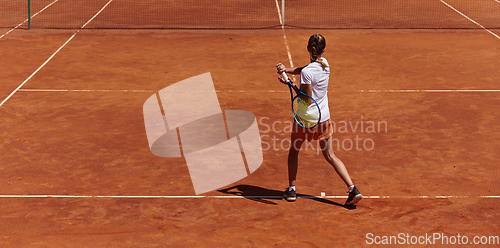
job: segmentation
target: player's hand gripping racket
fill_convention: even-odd
[[[284,71],[282,75],[289,87],[292,101],[291,105],[294,118],[300,126],[304,128],[309,129],[313,128],[318,125],[321,119],[321,112],[319,106],[315,100],[311,97],[296,87],[288,77]],[[294,98],[293,91],[295,91],[296,95]]]

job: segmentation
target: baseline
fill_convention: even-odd
[[[245,198],[268,199],[281,199],[283,196],[244,196],[240,195],[224,196],[197,195],[197,196],[186,195],[172,196],[129,196],[119,195],[115,196],[109,195],[0,195],[0,198],[115,198],[138,199],[211,199],[209,198],[218,199],[240,199]],[[500,199],[500,195],[486,195],[470,196],[462,195],[464,196],[453,195],[433,196],[423,195],[421,196],[363,196],[364,199],[395,199],[399,198],[404,199],[438,199],[461,198],[483,198]],[[344,199],[349,196],[300,196],[300,195],[296,198],[313,199],[321,198],[332,199]]]

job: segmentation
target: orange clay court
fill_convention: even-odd
[[[80,0],[74,7],[66,0],[33,2],[31,29],[25,24],[26,15],[0,28],[0,152],[0,247],[377,247],[389,244],[395,247],[445,247],[461,245],[479,247],[500,247],[500,188],[499,184],[500,110],[500,30],[490,23],[497,23],[500,3],[495,0],[478,1],[487,15],[475,12],[476,7],[468,9],[464,0],[422,0],[403,8],[418,10],[429,3],[444,28],[430,27],[435,23],[428,18],[418,25],[412,22],[421,15],[408,11],[409,23],[390,10],[384,15],[374,15],[384,9],[383,5],[364,8],[368,1],[360,1],[353,12],[340,12],[339,18],[353,17],[342,27],[324,27],[331,21],[325,12],[336,11],[343,1],[334,1],[321,11],[324,22],[300,19],[319,6],[301,1],[287,1],[290,11],[282,13],[282,1],[257,1],[255,6],[232,7],[227,13],[234,21],[216,19],[213,23],[181,16],[169,27],[161,27],[164,21],[142,12],[144,2],[130,8],[131,1]],[[261,138],[263,161],[257,170],[239,181],[199,195],[195,194],[185,159],[154,156],[148,145],[143,114],[144,101],[160,90],[188,78],[211,72],[215,90],[222,110],[245,110],[255,114]],[[317,143],[305,144],[300,154],[297,181],[298,200],[292,204],[280,198],[288,183],[287,162],[291,120],[290,95],[286,86],[278,82],[275,65],[280,62],[288,66],[308,65],[307,39],[314,33],[321,33],[327,40],[325,56],[330,63],[329,106],[336,129],[334,134],[336,154],[345,164],[354,182],[365,197],[354,207],[345,207],[346,187],[333,169],[318,152]],[[198,17],[215,10],[221,1],[212,1],[210,6],[184,6],[167,10],[166,19],[183,11]],[[135,19],[116,19],[120,12],[138,15]],[[72,12],[79,5],[78,20],[66,19]],[[19,10],[10,5],[0,10],[15,14]],[[383,23],[392,13],[396,21],[390,25]]]

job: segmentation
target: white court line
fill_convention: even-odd
[[[470,92],[474,93],[475,92],[500,92],[500,90],[423,90],[423,92],[441,92],[448,93],[448,92],[452,93],[456,93],[465,92],[465,93]]]
[[[494,33],[483,26],[477,22],[467,16],[450,5],[444,1],[442,0],[440,0],[442,3],[446,5],[453,10],[461,15],[467,19],[480,27],[494,36],[499,39],[500,39],[500,36]]]
[[[89,90],[83,89],[79,90],[59,89],[19,89],[20,92],[131,92],[135,93],[142,92],[156,92],[152,90]]]
[[[354,92],[367,93],[473,93],[496,92],[500,92],[500,89],[456,89],[458,90],[450,89],[444,89],[440,90],[436,89],[425,89],[421,90],[413,89],[400,89],[396,90],[358,90]],[[157,92],[152,90],[96,90],[82,89],[78,90],[64,89],[19,89],[18,92],[108,92],[112,93],[119,92],[145,93]],[[279,93],[290,92],[287,90],[215,90],[216,93],[222,93],[226,92],[231,93],[253,93],[257,92],[270,93]],[[329,90],[329,92],[337,92],[334,90]]]
[[[243,199],[247,198],[262,199],[281,199],[283,196],[243,196],[239,195],[209,196],[204,195],[198,196],[187,195],[171,196],[137,196],[115,195],[117,196],[109,195],[0,195],[0,198],[30,198],[28,199],[37,198],[94,198],[113,198],[124,199],[122,198],[131,199]],[[500,199],[500,196],[496,195],[492,195],[464,196],[455,196],[451,195],[445,196],[428,196],[422,195],[424,196],[363,196],[364,199],[453,199],[476,198],[496,199]],[[346,199],[348,196],[297,196],[298,198],[311,199],[316,199],[320,198],[329,199]]]
[[[492,92],[500,92],[500,90],[492,89],[488,89],[468,90],[469,89],[455,90],[450,89],[448,90],[430,90],[426,89],[422,90],[406,90],[402,89],[400,90],[361,90],[358,92],[371,93],[471,93]]]
[[[293,62],[289,46],[288,45],[287,37],[286,36],[284,24],[282,20],[282,16],[279,5],[278,0],[275,0],[277,8],[279,18],[281,27],[282,27],[283,36],[285,45],[286,48],[289,61],[291,67],[294,67]],[[281,0],[283,1],[285,0]]]
[[[10,30],[4,34],[0,36],[0,40],[2,38],[19,27],[25,23],[29,21],[28,20],[27,18],[26,20],[19,24],[15,27]],[[32,18],[36,16],[40,13],[42,12],[49,7],[58,1],[59,0],[55,0],[55,1],[44,7],[43,9],[36,13],[32,16],[30,17]]]
[[[0,103],[0,108],[4,104],[27,83],[30,79],[40,71],[48,62],[52,60],[52,58],[70,42],[79,32],[102,12],[113,0],[110,0],[107,4],[102,7],[94,16],[79,29],[60,47],[36,70],[21,84],[10,94]]]

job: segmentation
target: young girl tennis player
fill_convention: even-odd
[[[308,42],[307,49],[310,54],[310,64],[303,67],[298,67],[286,68],[281,62],[277,66],[277,71],[280,75],[284,72],[291,74],[300,74],[300,89],[313,98],[318,103],[321,113],[321,119],[319,124],[315,127],[311,129],[306,129],[301,127],[295,121],[291,136],[291,145],[289,150],[288,161],[289,186],[284,193],[284,198],[288,201],[296,201],[296,195],[295,185],[298,166],[298,154],[302,145],[306,141],[319,140],[320,147],[325,158],[332,166],[348,187],[349,195],[345,205],[353,205],[360,201],[363,197],[353,183],[345,166],[342,161],[335,156],[333,150],[331,137],[334,131],[330,118],[328,103],[327,91],[329,80],[330,69],[327,60],[322,57],[326,46],[326,40],[322,35],[316,34],[310,37]],[[287,84],[283,77],[279,76],[280,83]]]

